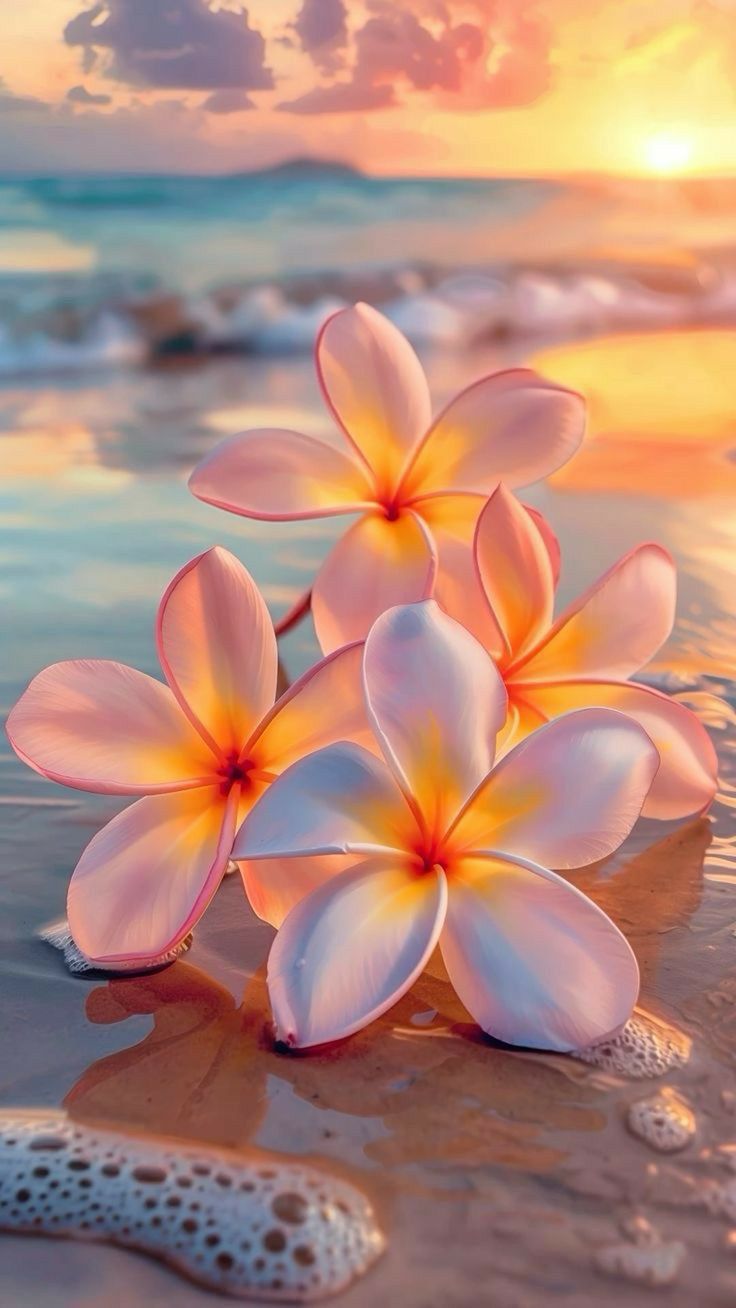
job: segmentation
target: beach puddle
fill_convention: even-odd
[[[206,1287],[234,1297],[280,1302],[312,1302],[337,1293],[368,1269],[382,1251],[385,1243],[368,1201],[355,1188],[325,1172],[265,1155],[241,1158],[236,1153],[150,1137],[135,1137],[74,1123],[63,1112],[0,1112],[0,1230],[106,1241],[150,1254]]]

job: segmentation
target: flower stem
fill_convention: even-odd
[[[294,626],[309,612],[311,605],[312,592],[310,587],[297,601],[288,612],[273,625],[277,637],[282,636]]]

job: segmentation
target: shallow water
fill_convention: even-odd
[[[4,742],[0,748],[0,979],[4,1031],[0,1105],[62,1106],[79,1122],[131,1128],[248,1150],[255,1146],[336,1166],[372,1198],[390,1239],[386,1257],[340,1301],[355,1308],[399,1300],[413,1308],[458,1308],[477,1301],[510,1308],[638,1302],[659,1282],[659,1301],[675,1305],[732,1303],[736,1294],[736,1172],[736,939],[734,615],[733,419],[724,385],[732,343],[720,332],[624,339],[547,351],[541,361],[548,374],[583,384],[591,400],[591,434],[583,455],[530,497],[548,513],[563,545],[562,602],[640,539],[660,539],[677,556],[681,576],[677,631],[651,671],[702,712],[720,752],[723,785],[710,817],[675,828],[644,822],[614,859],[573,876],[625,929],[642,965],[642,1005],[693,1040],[689,1059],[654,1080],[630,1080],[619,1069],[497,1047],[482,1038],[444,983],[425,976],[399,1005],[370,1029],[328,1051],[285,1057],[271,1049],[263,968],[272,932],[248,913],[236,877],[226,880],[184,960],[153,976],[112,981],[73,979],[33,931],[62,910],[67,878],[83,845],[120,802],[57,788],[19,765]],[[222,433],[267,422],[321,431],[323,422],[308,361],[219,362],[200,369],[112,374],[0,390],[2,659],[0,695],[5,709],[44,662],[75,656],[116,657],[156,674],[152,627],[157,598],[176,567],[215,540],[235,550],[253,572],[277,614],[302,591],[340,526],[336,520],[288,525],[239,522],[191,499],[184,483],[191,464]],[[0,1301],[26,1308],[123,1308],[132,1302],[205,1306],[212,1297],[144,1259],[113,1249],[4,1236],[0,1261]],[[469,377],[506,360],[489,352],[430,363],[437,401]],[[666,1121],[643,1135],[630,1127],[669,1111],[694,1120],[692,1137],[671,1153],[655,1148],[655,1138],[671,1140]],[[283,641],[286,668],[293,677],[317,652],[308,622]],[[640,1108],[657,1095],[661,1110]]]

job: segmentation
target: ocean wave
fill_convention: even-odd
[[[529,267],[457,272],[413,267],[372,272],[318,274],[228,286],[193,295],[159,289],[127,294],[121,286],[106,289],[107,296],[90,294],[88,281],[77,301],[66,285],[61,309],[57,292],[44,301],[37,288],[33,309],[14,315],[12,305],[0,306],[0,376],[140,365],[164,356],[201,356],[225,352],[272,356],[309,353],[319,326],[329,315],[360,298],[377,305],[420,349],[462,349],[496,339],[573,339],[615,331],[736,323],[736,270],[695,265],[683,267],[601,267],[549,269]]]

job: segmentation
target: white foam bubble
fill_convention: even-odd
[[[620,1074],[630,1079],[641,1079],[659,1076],[688,1062],[691,1050],[691,1041],[683,1032],[643,1012],[635,1012],[620,1032],[610,1039],[576,1052],[575,1057],[588,1064],[609,1072]]]
[[[664,1087],[656,1094],[630,1104],[627,1113],[627,1125],[632,1134],[643,1140],[652,1148],[660,1152],[676,1152],[685,1148],[692,1142],[696,1132],[696,1120],[691,1109],[671,1087]]]
[[[107,1241],[151,1254],[203,1285],[235,1297],[280,1302],[310,1302],[340,1291],[371,1265],[385,1246],[369,1202],[353,1186],[317,1169],[263,1155],[263,1161],[243,1158],[234,1151],[86,1127],[55,1111],[6,1110],[0,1113],[0,1229]]]
[[[686,1251],[685,1245],[680,1241],[662,1242],[650,1245],[641,1245],[623,1241],[597,1249],[594,1263],[598,1270],[609,1276],[635,1283],[655,1287],[671,1286],[677,1279]]]

